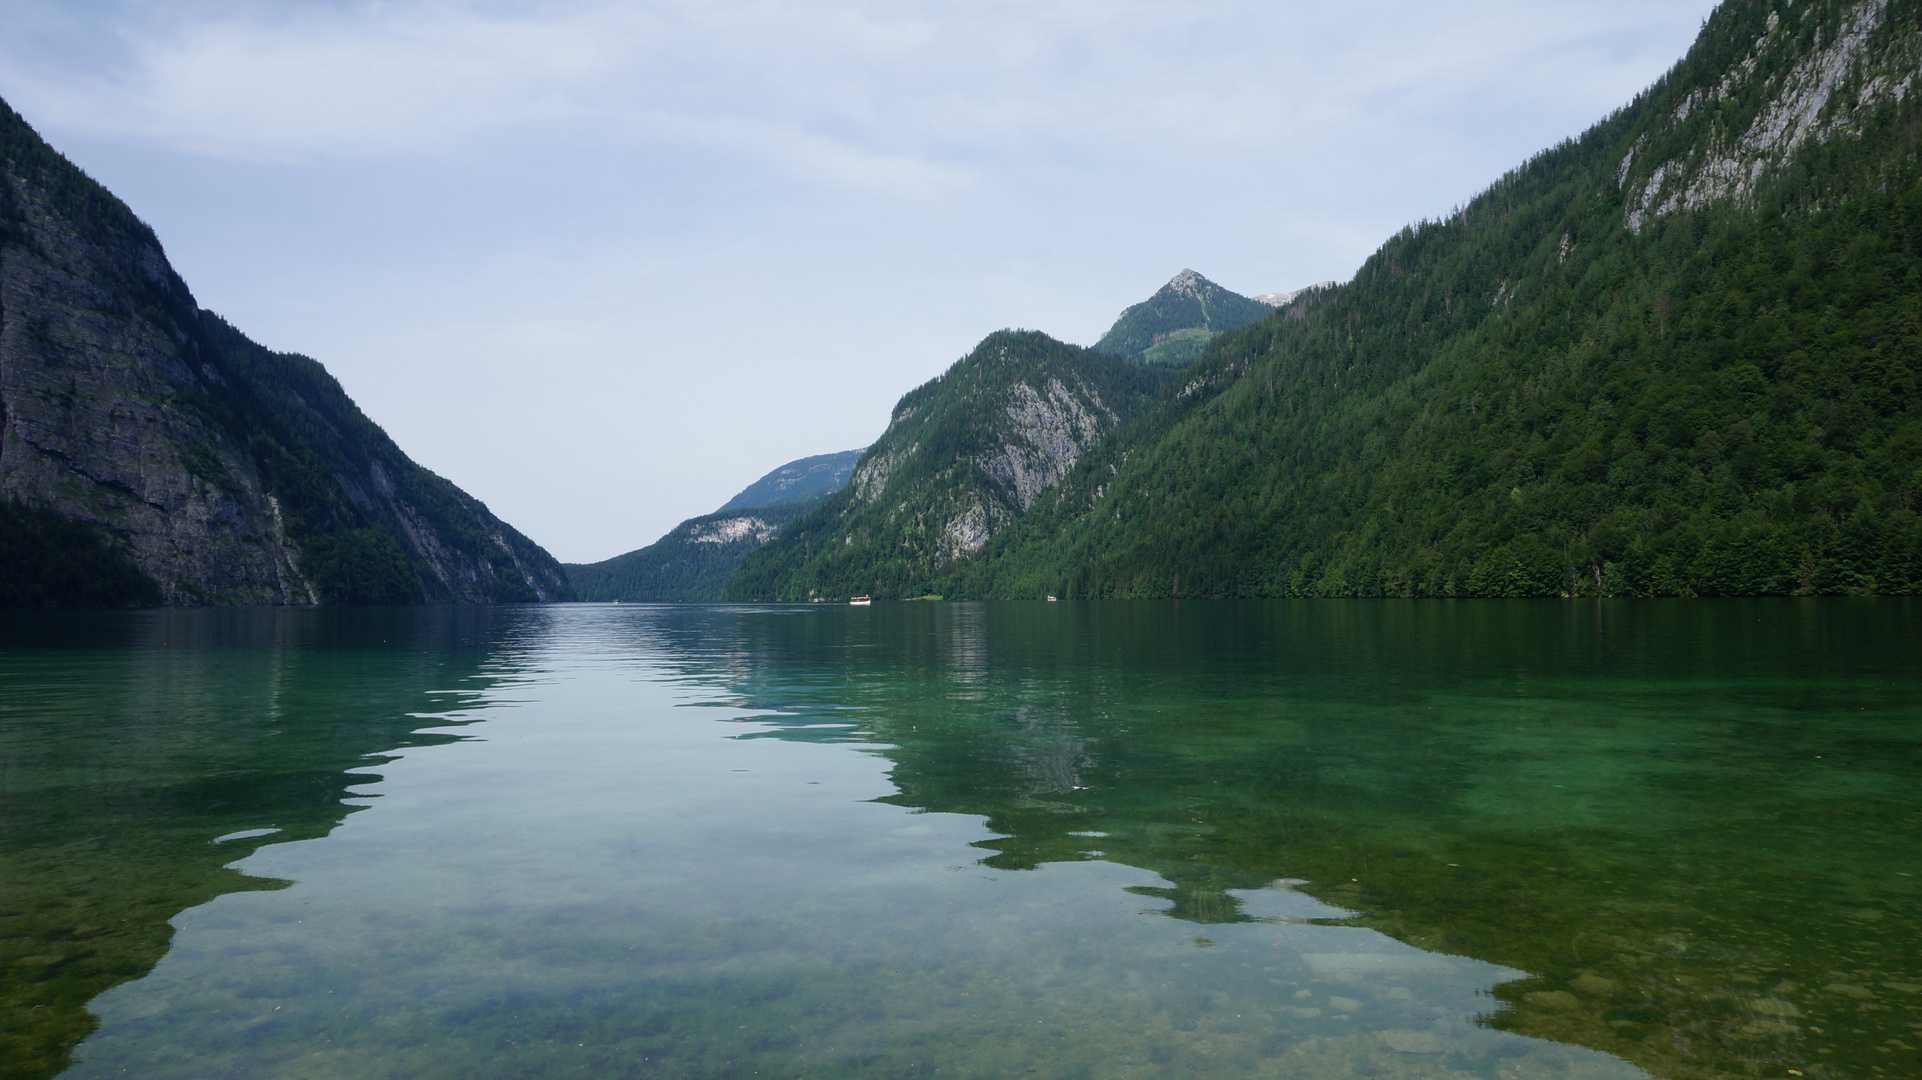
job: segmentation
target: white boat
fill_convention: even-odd
[[[848,603],[857,606],[867,606],[872,604],[872,597],[865,595],[852,597]]]
[[[1046,602],[1057,602],[1057,597],[1054,595],[1046,595]]]

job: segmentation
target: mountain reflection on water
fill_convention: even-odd
[[[123,612],[0,612],[0,1078],[52,1076],[68,1063],[68,1050],[96,1025],[85,1004],[105,988],[145,974],[168,948],[173,915],[226,892],[284,888],[285,882],[242,875],[226,867],[262,844],[322,836],[366,805],[344,803],[352,788],[376,779],[386,751],[453,741],[452,733],[416,734],[422,713],[442,714],[476,698],[478,668],[504,632],[500,608],[331,609],[327,610],[236,609]]]
[[[1498,988],[1492,1027],[1604,1049],[1664,1076],[1922,1074],[1922,910],[1915,887],[1922,822],[1922,606],[1910,601],[1750,601],[1701,603],[1365,602],[894,606],[842,618],[731,620],[728,649],[704,632],[686,670],[724,682],[746,706],[784,714],[782,738],[820,738],[822,720],[844,720],[844,736],[883,745],[901,806],[986,817],[985,865],[1013,870],[1098,858],[1154,871],[1170,885],[1132,890],[1168,900],[1167,915],[1203,924],[1254,920],[1243,893],[1279,880],[1355,914],[1353,921],[1429,951],[1473,957],[1530,973]],[[662,632],[732,615],[703,610],[670,617]]]
[[[52,1076],[84,1033],[71,1076],[1288,1076],[1676,1077],[1916,1075],[1922,1012],[1915,842],[1922,819],[1922,603],[1871,601],[956,604],[808,607],[601,607],[12,615],[0,627],[0,956],[0,1076]]]

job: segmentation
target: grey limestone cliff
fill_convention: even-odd
[[[728,594],[739,599],[800,599],[858,593],[889,597],[915,594],[956,562],[978,554],[994,536],[1027,513],[1096,444],[1146,403],[1165,376],[1100,353],[1067,345],[1035,332],[1004,331],[991,335],[943,375],[904,396],[891,414],[889,427],[858,463],[846,488],[745,558]]]
[[[1915,92],[1922,73],[1922,41],[1897,23],[1913,20],[1913,9],[1892,12],[1889,0],[1858,0],[1845,6],[1835,26],[1827,25],[1813,5],[1789,5],[1769,12],[1743,57],[1712,82],[1692,88],[1644,130],[1617,166],[1616,183],[1628,193],[1623,219],[1630,230],[1640,232],[1656,219],[1720,202],[1747,204],[1766,174],[1783,170],[1801,150],[1860,134],[1863,120],[1885,105],[1899,105]]]
[[[412,462],[360,411],[316,361],[264,349],[197,305],[152,232],[127,207],[45,144],[19,116],[0,102],[0,500],[30,513],[88,525],[154,584],[164,603],[297,604],[439,600],[552,600],[571,595],[556,561],[459,489]],[[15,565],[7,573],[30,576],[35,568]]]

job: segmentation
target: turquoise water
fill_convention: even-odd
[[[1881,601],[1119,603],[769,607],[617,606],[5,615],[0,628],[0,959],[0,1075],[95,1077],[1665,1077],[1922,1075],[1922,858],[1922,603]]]

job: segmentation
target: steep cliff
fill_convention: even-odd
[[[115,592],[117,602],[272,604],[562,599],[571,593],[555,560],[455,486],[410,461],[314,360],[264,349],[198,306],[150,231],[125,205],[50,148],[17,114],[0,102],[0,499],[14,508],[0,519],[20,546],[59,522],[89,537],[100,558],[151,584]],[[7,565],[0,593],[40,604],[98,601],[98,591],[43,587],[60,573],[31,559]]]
[[[746,558],[728,590],[732,599],[807,599],[867,593],[892,597],[916,595],[1019,518],[1068,473],[1080,456],[1140,410],[1163,380],[1161,374],[1033,332],[1003,331],[991,335],[943,375],[902,397],[884,434],[863,456],[847,487]]]

